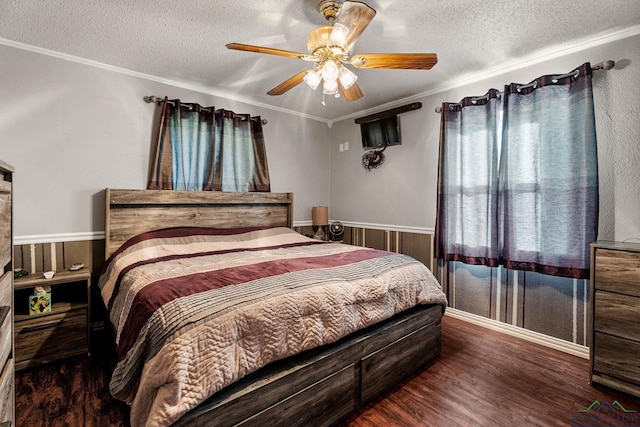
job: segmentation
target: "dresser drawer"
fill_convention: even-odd
[[[11,311],[9,306],[0,306],[0,369],[4,366],[11,353],[12,345],[11,334],[12,322],[12,318]]]
[[[595,290],[603,290],[640,297],[640,281],[639,277],[640,267],[640,252],[636,252],[605,249],[597,249],[595,268],[595,276],[597,279],[595,283]]]
[[[69,356],[88,352],[88,340],[87,309],[78,309],[63,313],[36,317],[15,323],[15,355],[16,369],[21,369],[25,367],[58,359]]]
[[[602,332],[636,341],[640,341],[640,297],[634,297],[613,293],[601,291],[595,291],[595,303],[594,326],[595,331]]]
[[[594,366],[594,374],[602,374],[625,381],[631,384],[640,385],[640,342],[632,341],[602,333],[596,332],[594,345],[595,349]]]
[[[12,183],[0,180],[0,271],[10,262],[12,254],[11,229],[12,224],[11,217],[11,184]]]
[[[13,290],[12,281],[12,274],[14,274],[10,271],[3,274],[0,278],[0,306],[11,306],[11,302]]]
[[[11,420],[13,420],[14,414],[14,368],[11,362],[2,366],[2,371],[0,375],[0,423]]]

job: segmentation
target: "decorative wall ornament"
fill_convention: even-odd
[[[368,171],[374,168],[381,166],[384,161],[385,157],[383,153],[386,148],[386,145],[383,149],[379,150],[371,150],[364,153],[362,157],[362,164],[364,168]]]

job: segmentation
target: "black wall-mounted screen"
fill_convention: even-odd
[[[372,149],[381,148],[388,145],[397,145],[401,144],[399,121],[398,115],[393,115],[366,122],[360,124],[361,129],[362,143],[363,149],[367,150]]]

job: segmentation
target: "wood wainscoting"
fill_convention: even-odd
[[[479,266],[451,265],[433,258],[434,235],[427,230],[414,232],[376,226],[375,228],[358,224],[358,226],[345,225],[343,243],[401,253],[411,256],[425,264],[442,285],[451,307],[490,321],[485,326],[493,328],[503,324],[507,333],[512,332],[515,327],[527,331],[531,331],[573,344],[574,349],[578,346],[589,347],[586,330],[587,316],[585,310],[589,300],[587,288],[589,281],[578,281],[567,286],[557,278],[511,271],[497,273],[497,269],[478,274]],[[15,245],[14,250],[15,268],[23,268],[31,273],[51,270],[54,264],[57,270],[66,269],[74,263],[81,262],[90,267],[95,279],[104,263],[104,239],[80,241]],[[106,319],[106,311],[98,293],[93,286],[93,330],[99,326],[95,323]],[[293,227],[299,233],[310,236],[315,233],[311,224]]]
[[[31,275],[37,275],[41,277],[43,272],[52,270],[57,272],[68,271],[73,264],[81,263],[85,266],[83,270],[91,273],[91,283],[94,284],[104,264],[105,242],[105,239],[70,241],[63,242],[31,243],[13,245],[14,263],[14,269],[23,269]],[[92,285],[90,289],[90,306],[93,307],[90,313],[90,329],[95,330],[103,329],[108,316],[97,287]],[[85,289],[79,292],[86,292]]]
[[[14,269],[25,269],[29,274],[41,273],[47,271],[61,271],[68,270],[74,263],[82,263],[89,271],[96,272],[100,270],[104,262],[104,240],[92,240],[61,242],[43,243],[31,243],[14,245],[13,249],[14,253]]]
[[[342,240],[343,243],[405,254],[411,256],[426,265],[435,275],[437,270],[437,265],[436,261],[433,257],[433,234],[408,232],[404,231],[377,229],[358,227],[346,226]],[[294,228],[297,232],[309,236],[314,235],[313,226],[299,226]]]

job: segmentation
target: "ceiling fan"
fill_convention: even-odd
[[[351,52],[356,41],[377,13],[374,9],[362,2],[346,0],[342,3],[334,0],[324,0],[318,5],[318,9],[330,25],[317,28],[309,33],[307,43],[308,54],[278,49],[238,43],[232,43],[225,45],[228,49],[267,54],[299,59],[315,63],[313,68],[301,71],[267,92],[268,95],[281,95],[304,81],[314,90],[323,82],[323,94],[339,97],[341,93],[349,103],[363,97],[363,92],[356,82],[357,78],[356,74],[344,65],[350,65],[356,68],[402,69],[430,70],[437,62],[437,55],[433,53],[367,53],[352,55]]]

